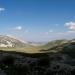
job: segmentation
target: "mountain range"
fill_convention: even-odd
[[[29,42],[20,40],[14,37],[4,35],[0,35],[0,50],[7,50],[12,51],[10,50],[14,51],[25,52],[31,53],[35,53],[48,52],[55,52],[62,51],[64,47],[65,49],[67,46],[68,49],[73,48],[75,47],[74,43],[75,45],[75,39],[69,40],[64,39],[51,41],[47,43],[35,42]],[[73,43],[73,47],[72,45]]]

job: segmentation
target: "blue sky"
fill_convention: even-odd
[[[75,38],[75,10],[75,0],[0,0],[0,34],[3,35],[8,35],[15,36],[24,40],[29,41],[47,41],[57,39],[61,39],[66,38],[68,39]]]

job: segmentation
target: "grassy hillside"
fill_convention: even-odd
[[[30,46],[18,47],[19,46],[15,47],[10,47],[4,48],[6,47],[2,48],[4,47],[0,47],[0,50],[7,51],[14,51],[18,52],[31,53],[38,53],[51,52],[57,52],[61,51],[67,46],[71,47],[70,46],[71,44],[75,42],[74,39],[72,40],[55,40],[47,43],[47,44],[40,46]],[[68,48],[68,49],[69,49],[70,48]]]
[[[60,40],[56,40],[49,42],[46,44],[42,46],[39,47],[43,49],[48,49],[53,47],[56,46],[64,44],[62,43],[67,43],[68,41],[64,39]]]
[[[38,47],[30,46],[32,47],[23,47],[19,48],[21,47],[17,47],[11,48],[12,47],[8,48],[10,47],[6,48],[1,47],[0,50],[7,51],[13,51],[18,52],[31,53],[39,53],[41,49]]]

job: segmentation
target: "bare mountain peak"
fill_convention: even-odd
[[[17,37],[6,35],[0,35],[0,47],[22,47],[29,46],[28,43],[16,38]]]

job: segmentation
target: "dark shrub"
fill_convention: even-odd
[[[8,65],[13,65],[15,61],[15,58],[13,56],[9,55],[8,56],[4,56],[2,60],[1,59],[1,64],[7,65],[10,66]]]
[[[50,59],[47,55],[47,57],[43,57],[39,58],[38,62],[38,66],[40,66],[47,67],[45,66],[49,67],[50,62]]]
[[[71,45],[63,47],[62,53],[68,54],[70,57],[75,58],[75,45]]]

